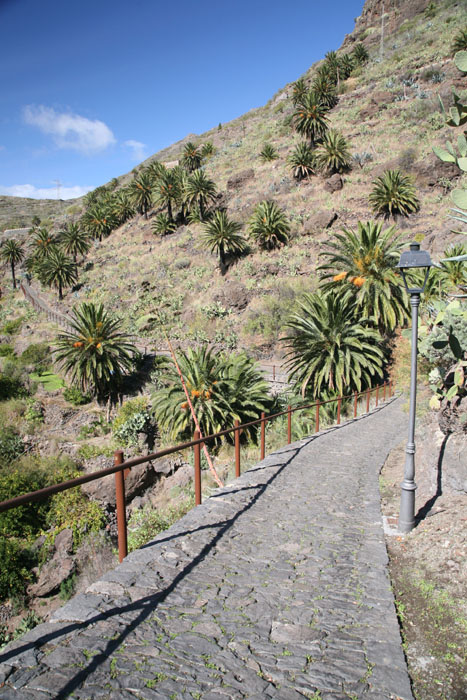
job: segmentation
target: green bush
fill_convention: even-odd
[[[1,344],[0,347],[0,357],[13,357],[15,354],[14,350],[12,346],[7,344]]]
[[[24,317],[20,317],[13,320],[8,321],[3,325],[2,329],[2,333],[9,335],[13,335],[19,331],[24,320]]]
[[[10,597],[22,594],[27,584],[31,579],[31,569],[33,564],[31,555],[28,549],[21,546],[16,540],[5,537],[0,537],[0,600],[4,600]]]
[[[65,400],[70,403],[74,406],[78,406],[86,404],[91,401],[91,397],[88,393],[83,393],[76,387],[66,387],[63,393]]]
[[[130,552],[140,547],[163,531],[167,529],[189,511],[194,505],[194,499],[190,498],[180,504],[175,506],[169,506],[164,510],[154,509],[148,506],[141,510],[134,510],[128,524],[128,548]]]
[[[39,343],[34,343],[28,346],[25,351],[21,354],[20,361],[22,365],[32,367],[32,371],[41,374],[48,370],[50,366],[50,346],[44,342]]]
[[[0,428],[0,468],[3,466],[7,466],[24,452],[24,444],[22,439],[15,429],[11,427]]]
[[[131,446],[137,444],[137,435],[148,427],[150,420],[150,415],[147,409],[148,401],[146,397],[141,396],[127,401],[121,406],[112,426],[112,433],[121,445],[126,446]]]
[[[0,513],[0,537],[13,536],[24,538],[36,535],[45,526],[47,513],[51,499],[45,499],[40,501],[22,506]],[[35,469],[24,471],[20,464],[12,468],[3,468],[0,472],[0,502],[20,495],[41,489],[48,485],[48,479],[45,470]]]
[[[456,358],[450,347],[448,342],[445,346],[442,341],[448,340],[449,333],[449,329],[452,328],[452,333],[457,339],[464,352],[467,348],[467,320],[461,315],[454,315],[447,310],[443,319],[442,325],[434,326],[433,330],[423,339],[420,345],[420,353],[425,357],[443,373],[447,371],[451,365],[455,364]],[[437,347],[438,344],[443,347]]]

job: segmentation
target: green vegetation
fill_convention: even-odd
[[[63,300],[63,288],[71,286],[76,283],[78,279],[77,266],[75,262],[66,256],[62,250],[54,247],[53,249],[50,249],[48,254],[40,264],[39,272],[42,280],[48,285],[58,289],[59,300]]]
[[[75,264],[76,264],[78,255],[85,257],[91,246],[91,242],[88,232],[82,228],[81,228],[79,224],[70,222],[58,233],[57,243],[67,256],[72,256]]]
[[[271,143],[265,143],[260,153],[260,156],[263,161],[266,162],[272,161],[277,159],[278,155],[277,151]]]
[[[416,189],[410,177],[403,175],[397,170],[387,170],[384,174],[373,181],[373,189],[369,197],[369,201],[376,215],[383,215],[387,217],[397,214],[407,216],[411,213],[415,212],[419,209],[420,203],[416,195]]]
[[[459,51],[467,50],[467,26],[460,30],[455,36],[452,43],[451,48],[451,55],[453,56]]]
[[[293,113],[294,124],[296,131],[310,140],[310,145],[314,146],[318,140],[322,138],[327,130],[329,118],[326,115],[327,109],[322,103],[317,95],[313,92],[308,92],[297,101],[294,115]]]
[[[251,238],[262,248],[269,250],[280,247],[282,245],[287,243],[289,239],[290,226],[284,211],[273,201],[266,200],[261,202],[257,205],[249,223],[249,233]]]
[[[323,171],[330,174],[334,173],[343,172],[349,168],[351,163],[351,157],[347,143],[343,136],[334,130],[329,130],[324,136],[321,144],[317,150],[315,158],[317,166]]]
[[[228,255],[239,255],[245,251],[247,246],[246,240],[238,233],[241,228],[240,224],[229,219],[225,211],[217,210],[209,221],[205,224],[204,233],[201,238],[202,245],[212,252],[217,252],[219,256],[219,260],[221,271],[225,269]]]
[[[16,289],[15,267],[24,259],[24,251],[22,245],[14,240],[6,240],[0,249],[0,258],[10,265],[13,284],[13,288]]]
[[[294,178],[300,181],[314,174],[315,162],[313,149],[305,142],[300,142],[295,147],[288,159],[289,164],[292,166]]]

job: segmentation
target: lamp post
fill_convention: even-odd
[[[404,533],[410,532],[415,525],[415,495],[416,485],[414,480],[415,474],[415,424],[416,402],[417,373],[418,325],[418,311],[421,295],[425,289],[430,269],[433,264],[427,251],[420,250],[420,243],[411,243],[409,251],[402,252],[398,266],[401,272],[406,290],[410,297],[412,324],[411,369],[409,419],[408,441],[406,449],[406,456],[403,481],[401,485],[401,497],[399,517],[399,530]],[[409,286],[410,280],[407,279],[406,272],[411,269],[424,271],[424,278],[421,286]]]

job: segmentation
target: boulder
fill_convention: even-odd
[[[73,535],[71,529],[65,529],[56,536],[54,546],[54,553],[51,559],[43,565],[40,571],[37,583],[30,585],[27,592],[30,596],[43,597],[56,592],[60,587],[61,583],[65,581],[76,569],[76,564],[71,555],[73,547]]]
[[[325,181],[324,188],[327,191],[333,193],[342,189],[343,187],[343,179],[340,174],[336,173],[330,177]]]
[[[255,171],[251,168],[239,172],[230,178],[227,183],[227,189],[232,190],[238,189],[244,185],[248,180],[253,179],[255,175]]]
[[[323,211],[313,215],[309,220],[308,224],[310,231],[310,233],[319,232],[330,228],[337,219],[339,215],[334,211]]]
[[[250,300],[251,296],[246,287],[239,282],[232,280],[227,280],[219,293],[214,296],[214,301],[217,301],[225,307],[238,312],[246,308]]]

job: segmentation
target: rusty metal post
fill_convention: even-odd
[[[338,398],[337,409],[337,425],[340,425],[341,419],[341,409],[342,397],[339,396]]]
[[[201,486],[201,444],[193,445],[194,455],[194,474],[195,496],[195,505],[200,505],[202,501]],[[197,429],[194,433],[193,440],[195,441],[200,439],[200,433]]]
[[[386,390],[387,382],[385,382],[383,386],[383,401],[386,401]]]
[[[119,561],[121,563],[128,553],[127,546],[127,531],[126,516],[125,493],[125,487],[123,469],[115,473],[116,504],[118,535],[118,541]],[[114,452],[114,464],[115,466],[123,464],[124,458],[123,451],[119,450]]]
[[[265,457],[265,426],[266,422],[265,419],[265,412],[261,412],[261,427],[260,448],[260,460],[263,460]]]
[[[389,397],[390,399],[393,395],[393,382],[392,378],[389,382]]]
[[[377,386],[376,389],[376,407],[378,407],[379,397],[379,386]]]
[[[292,441],[292,416],[291,407],[289,404],[287,410],[288,411],[287,416],[287,444],[290,444]]]
[[[358,398],[358,393],[356,390],[354,393],[354,418],[357,418]]]
[[[235,475],[237,479],[240,475],[241,471],[240,470],[240,432],[238,429],[234,432],[235,438]],[[239,425],[240,424],[238,419],[236,419],[234,425],[237,429]]]
[[[316,411],[315,428],[315,432],[319,432],[319,414],[320,402],[321,401],[317,400],[316,405]]]
[[[367,414],[369,412],[370,402],[370,390],[371,389],[367,388],[366,397],[366,410]]]

